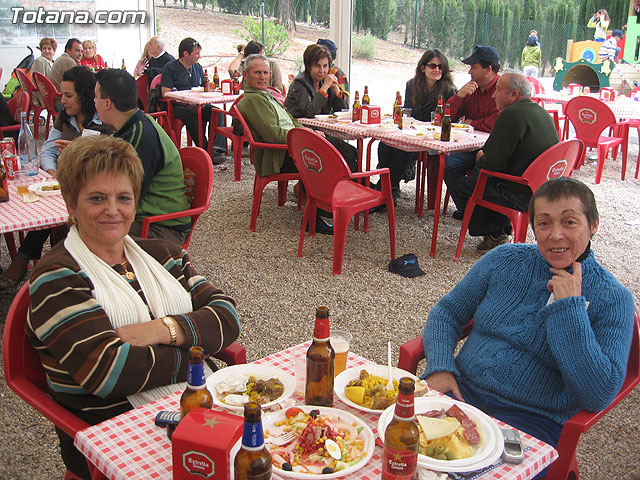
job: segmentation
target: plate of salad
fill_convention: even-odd
[[[356,471],[365,466],[373,454],[375,443],[374,433],[362,420],[347,412],[332,408],[305,405],[278,411],[263,417],[263,426],[265,434],[265,443],[272,456],[274,474],[296,479],[314,479],[319,477],[329,479],[343,477]],[[278,437],[291,431],[295,434],[288,443],[278,445]]]

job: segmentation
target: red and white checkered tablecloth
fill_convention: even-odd
[[[640,119],[640,102],[636,101],[624,96],[620,96],[616,101],[604,103],[610,107],[616,118],[619,121]],[[544,101],[544,102],[559,103],[566,105],[574,96],[565,95],[560,92],[550,92],[548,93],[541,93],[532,95],[532,98]],[[598,94],[590,94],[589,96],[600,99]]]
[[[316,129],[318,129],[335,137],[345,140],[361,140],[372,136],[369,127],[356,122],[357,123],[350,123],[332,122],[320,120],[313,118],[298,118],[297,120],[304,125]]]
[[[172,395],[130,411],[79,432],[75,439],[75,445],[93,464],[111,480],[142,479],[159,479],[170,480],[172,476],[172,465],[171,444],[166,435],[166,429],[154,426],[155,415],[162,410],[179,410],[180,391]],[[517,465],[496,463],[494,468],[480,476],[478,480],[525,480],[533,477],[557,458],[557,452],[550,446],[520,431],[526,451],[524,463]],[[382,447],[376,445],[374,454],[368,464],[353,474],[344,478],[366,480],[380,479],[381,468]],[[302,346],[297,346],[273,354],[254,363],[274,366],[294,375],[292,351]],[[376,436],[379,416],[365,413],[351,407],[335,397],[334,407],[347,411],[357,416],[370,426]],[[350,352],[348,356],[348,367],[371,364],[366,358]],[[303,403],[303,397],[294,394],[297,404]],[[506,425],[497,421],[501,427]]]
[[[188,90],[184,90],[182,91],[171,91],[164,94],[164,97],[173,100],[189,104],[202,105],[216,103],[233,103],[240,95],[226,95],[219,92],[199,92]]]
[[[445,142],[437,140],[430,139],[426,136],[409,135],[400,130],[394,130],[390,131],[378,131],[373,133],[373,137],[393,147],[412,152],[417,152],[429,150],[434,150],[440,153],[447,153],[479,149],[485,144],[489,136],[489,133],[473,131],[473,133],[463,132],[454,132],[456,141]]]
[[[9,202],[0,203],[0,234],[9,232],[42,229],[66,223],[69,217],[66,207],[61,195],[45,196],[40,197],[38,201],[30,203],[24,203],[20,195],[18,195],[14,182],[10,180],[8,181],[9,195]],[[52,178],[47,172],[40,171],[38,175],[34,177],[34,182]]]

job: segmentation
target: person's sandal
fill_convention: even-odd
[[[19,282],[8,278],[3,275],[0,275],[0,290],[15,288],[18,284]]]

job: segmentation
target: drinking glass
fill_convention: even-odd
[[[336,376],[346,369],[347,358],[351,342],[353,338],[349,332],[342,330],[332,330],[330,334],[330,342],[335,352],[335,371],[334,375]]]

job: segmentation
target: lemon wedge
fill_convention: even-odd
[[[348,399],[357,404],[360,405],[363,403],[365,391],[365,388],[360,386],[346,386],[345,389],[345,395]]]

